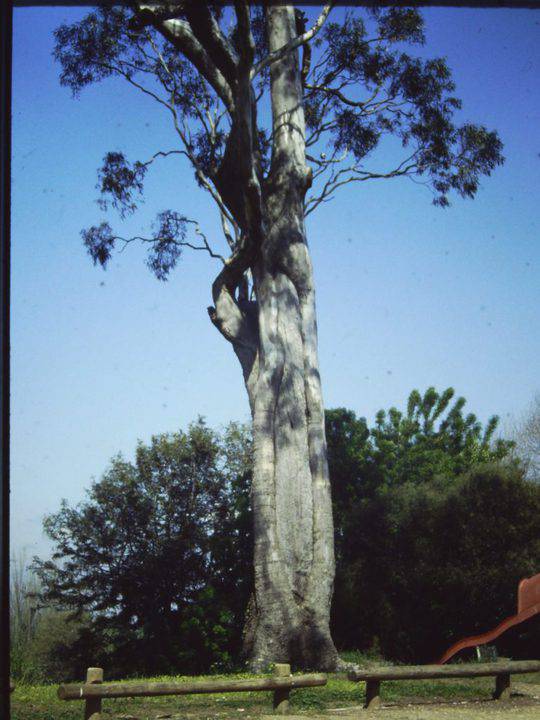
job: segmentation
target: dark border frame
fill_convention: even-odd
[[[11,181],[11,91],[13,3],[9,0],[2,5],[0,12],[0,46],[2,75],[0,85],[0,136],[2,140],[0,148],[0,323],[2,350],[0,361],[1,371],[1,383],[0,400],[2,415],[0,431],[0,453],[2,480],[0,498],[0,514],[2,522],[0,538],[0,554],[2,565],[0,592],[0,717],[9,718],[10,692],[9,669],[9,612],[8,608],[9,596],[9,469],[10,463],[9,448],[10,384],[10,267]]]
[[[540,0],[335,0],[335,6],[355,6],[359,7],[380,6],[417,6],[420,10],[424,7],[454,7],[477,8],[540,9]],[[92,2],[84,0],[10,0],[9,4],[13,7],[54,6],[81,6],[91,7],[114,4],[118,5],[129,4],[124,0],[96,0]],[[288,4],[313,6],[319,4],[323,5],[323,0],[277,0],[252,0],[253,4],[277,5]],[[233,0],[217,0],[223,5],[231,5]]]
[[[1,406],[0,447],[1,479],[0,504],[1,530],[0,535],[0,558],[2,569],[0,585],[0,718],[10,718],[9,639],[9,539],[10,527],[9,523],[10,413],[10,279],[11,175],[11,114],[13,7],[50,6],[94,6],[102,4],[113,4],[97,0],[90,2],[86,0],[4,0],[0,8],[0,61],[1,69],[0,94],[0,171],[0,325],[2,349],[0,360],[1,380],[0,402]],[[337,0],[336,5],[363,6],[398,6],[488,8],[499,8],[540,10],[540,0]],[[317,5],[317,0],[298,0],[295,5]],[[257,0],[265,3],[284,4],[295,0]],[[232,0],[222,0],[224,4],[229,4]],[[116,0],[117,4],[123,4],[121,0]]]

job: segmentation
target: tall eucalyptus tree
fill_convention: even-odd
[[[420,176],[432,187],[436,204],[447,205],[450,190],[472,198],[482,174],[489,174],[502,160],[498,135],[472,123],[457,127],[452,118],[460,106],[445,60],[421,60],[405,52],[404,45],[424,42],[423,21],[416,9],[390,9],[348,13],[341,23],[328,20],[332,2],[318,9],[313,18],[289,4],[262,4],[238,0],[228,6],[217,1],[187,0],[174,3],[132,3],[129,7],[97,9],[79,22],[57,28],[55,54],[62,67],[61,82],[75,91],[110,76],[122,77],[171,117],[179,145],[160,149],[149,159],[130,163],[121,152],[108,153],[98,174],[103,209],[113,206],[123,215],[135,211],[149,165],[172,154],[182,155],[192,167],[197,184],[208,193],[219,214],[227,253],[218,252],[216,238],[209,239],[197,219],[188,218],[181,207],[160,213],[151,236],[121,237],[104,221],[82,232],[85,244],[94,261],[105,266],[115,250],[137,240],[148,245],[148,266],[164,281],[187,247],[205,252],[221,265],[212,285],[209,318],[234,351],[241,365],[253,418],[254,448],[253,487],[255,587],[246,622],[245,641],[254,669],[273,661],[291,661],[297,665],[334,669],[340,662],[328,628],[334,572],[333,531],[318,358],[314,284],[304,218],[330,199],[341,186],[379,178]],[[404,151],[391,169],[367,168],[366,159],[386,135],[398,136]]]

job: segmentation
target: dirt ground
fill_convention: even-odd
[[[509,702],[496,706],[491,703],[468,703],[456,704],[430,705],[422,704],[391,706],[383,706],[377,710],[367,711],[361,707],[353,708],[334,714],[329,714],[318,716],[309,715],[310,720],[336,720],[347,717],[373,718],[373,720],[540,720],[540,702],[533,703]],[[306,720],[306,714],[296,716],[287,716],[288,720]],[[261,720],[275,720],[276,716],[262,716]]]
[[[540,700],[518,698],[500,702],[491,701],[447,703],[429,703],[421,702],[382,705],[380,709],[367,711],[361,706],[338,709],[318,715],[310,713],[282,716],[288,720],[351,720],[355,718],[359,720],[540,720]],[[109,717],[113,720],[195,720],[196,716],[184,713],[179,714],[160,711],[156,714],[148,715],[144,713],[128,714],[114,714]],[[276,720],[277,715],[261,715],[256,720]],[[231,715],[210,716],[206,715],[205,720],[220,720]]]
[[[395,703],[383,705],[380,709],[367,711],[360,706],[328,710],[324,715],[316,716],[309,714],[310,720],[350,720],[354,717],[377,720],[540,720],[540,685],[521,685],[516,683],[512,689],[512,697],[505,701],[468,701],[433,703],[417,700],[409,703],[405,700]],[[306,714],[296,716],[287,716],[287,720],[306,720]],[[276,716],[263,716],[259,720],[276,720]]]
[[[480,704],[467,703],[463,706],[444,705],[424,706],[402,706],[396,707],[386,706],[374,711],[367,711],[362,708],[357,708],[347,717],[373,718],[373,720],[540,720],[540,702],[533,705],[507,703],[505,707],[481,707]],[[345,716],[343,712],[338,715],[310,716],[310,720],[327,720]],[[306,720],[306,715],[300,716],[287,716],[288,720]],[[275,720],[275,716],[263,716],[262,720]]]

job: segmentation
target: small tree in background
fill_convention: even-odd
[[[394,407],[387,411],[381,410],[377,413],[374,426],[370,428],[364,418],[358,418],[354,412],[343,408],[326,411],[326,433],[329,445],[332,492],[338,547],[336,551],[339,558],[350,542],[340,542],[339,538],[350,531],[346,527],[350,519],[350,508],[383,488],[398,487],[405,484],[419,485],[439,477],[454,478],[478,464],[496,462],[508,457],[514,442],[493,438],[498,425],[498,417],[492,417],[484,428],[473,413],[464,414],[465,398],[461,397],[454,400],[454,390],[450,387],[440,394],[431,386],[422,396],[416,389],[410,393],[405,413]]]
[[[9,608],[10,632],[10,672],[13,678],[30,681],[35,679],[37,670],[32,654],[32,647],[39,619],[39,611],[35,601],[31,598],[39,589],[39,579],[33,574],[26,572],[24,554],[17,558],[13,558],[10,563],[10,585]]]
[[[77,94],[86,86],[113,76],[124,79],[170,117],[178,142],[173,148],[157,148],[151,159],[129,162],[122,152],[107,152],[99,176],[102,209],[115,208],[123,215],[135,211],[149,167],[162,158],[186,159],[199,185],[214,203],[223,228],[223,251],[182,208],[161,209],[151,232],[123,238],[105,219],[83,232],[84,242],[95,263],[105,266],[114,252],[137,239],[149,249],[148,266],[164,281],[188,248],[206,253],[219,265],[211,290],[210,319],[240,361],[253,419],[254,596],[245,636],[253,670],[275,661],[334,670],[340,662],[328,628],[334,573],[333,530],[318,352],[314,281],[304,219],[331,199],[341,186],[385,178],[420,177],[431,188],[436,205],[449,205],[449,194],[474,198],[482,175],[489,175],[503,160],[498,135],[482,126],[455,121],[460,105],[447,63],[441,58],[422,60],[406,52],[408,45],[420,45],[425,41],[423,19],[415,9],[391,8],[348,13],[343,22],[326,22],[333,3],[327,3],[311,26],[304,12],[287,3],[262,6],[242,0],[225,9],[221,3],[187,0],[176,3],[131,3],[128,8],[100,8],[79,22],[57,28],[55,56],[61,65],[61,82]],[[372,153],[387,137],[396,139],[397,155],[389,167],[378,166]]]
[[[91,635],[87,634],[88,624],[85,617],[73,619],[70,613],[39,602],[42,587],[38,575],[28,570],[23,554],[10,562],[10,600],[9,604],[10,624],[10,676],[19,682],[32,683],[57,681],[82,678],[94,645]],[[85,649],[81,657],[81,644]]]
[[[540,393],[534,399],[524,419],[519,425],[515,433],[516,447],[517,455],[520,457],[526,468],[528,477],[536,482],[540,482]]]
[[[225,667],[238,652],[243,613],[252,581],[246,483],[250,480],[250,439],[243,427],[231,425],[222,437],[210,430],[200,420],[185,433],[155,436],[148,445],[139,442],[133,464],[117,455],[100,481],[93,483],[86,501],[74,509],[63,502],[60,511],[45,518],[45,530],[56,546],[51,562],[36,559],[33,566],[43,585],[42,601],[92,619],[80,646],[92,635],[92,662],[102,661],[111,675],[145,671],[155,673],[175,671],[204,672],[215,664]]]
[[[522,467],[510,458],[514,443],[493,437],[499,420],[493,416],[484,428],[473,413],[464,413],[465,399],[453,400],[452,388],[440,394],[430,387],[423,395],[413,390],[404,413],[394,408],[378,412],[373,428],[349,410],[340,409],[327,412],[327,433],[336,525],[336,586],[333,609],[333,634],[341,647],[367,649],[375,642],[386,657],[407,661],[432,662],[453,639],[488,629],[514,611],[518,579],[540,571],[540,488],[524,480]],[[520,647],[532,647],[530,639]]]

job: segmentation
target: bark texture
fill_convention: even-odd
[[[255,354],[242,364],[253,415],[254,445],[254,472],[252,498],[255,527],[255,591],[246,639],[253,669],[260,670],[271,662],[290,662],[298,666],[332,670],[339,661],[328,627],[334,574],[333,528],[324,428],[324,414],[317,351],[317,330],[313,273],[305,236],[303,204],[311,173],[305,162],[305,136],[301,81],[296,50],[271,66],[271,88],[273,123],[273,152],[271,170],[263,188],[263,234],[260,251],[252,269],[257,308],[257,338]],[[270,51],[277,50],[296,36],[294,12],[288,7],[271,7],[267,12]]]
[[[293,6],[266,7],[269,56],[254,66],[255,45],[251,30],[249,4],[239,0],[234,5],[238,29],[235,48],[231,49],[215,24],[207,6],[186,5],[186,20],[158,15],[150,5],[139,4],[139,26],[150,24],[191,61],[223,101],[232,122],[220,166],[209,170],[207,179],[193,159],[201,184],[213,187],[223,218],[234,222],[236,238],[231,240],[232,253],[211,287],[214,305],[208,309],[211,320],[233,348],[241,364],[253,418],[254,446],[254,473],[252,493],[255,544],[254,549],[255,587],[246,625],[246,648],[253,670],[261,670],[273,661],[306,668],[335,669],[339,660],[328,629],[334,573],[333,527],[324,428],[324,414],[318,363],[314,282],[304,227],[304,196],[311,183],[311,172],[306,163],[302,78],[297,51],[304,38],[311,38],[328,13],[330,5],[322,13],[318,26],[300,36]],[[257,126],[257,105],[253,88],[253,77],[269,67],[272,120],[272,155],[269,173],[263,173]]]

